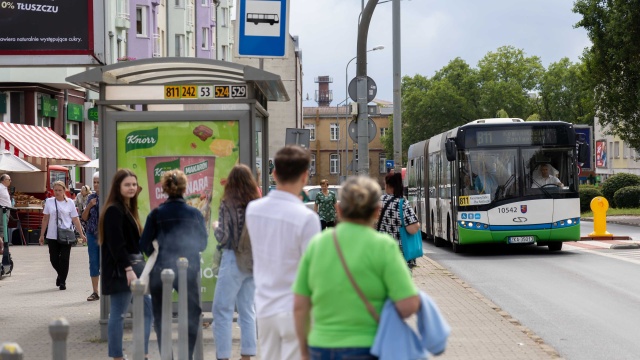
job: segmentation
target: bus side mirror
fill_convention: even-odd
[[[455,140],[450,138],[446,140],[445,145],[446,156],[448,161],[454,161],[456,158],[456,147]]]
[[[584,144],[579,144],[578,149],[578,161],[581,163],[587,163],[589,159],[590,154],[589,153],[589,149],[587,145],[583,143]]]

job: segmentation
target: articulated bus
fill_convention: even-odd
[[[552,251],[562,250],[563,241],[577,241],[580,237],[580,209],[578,189],[579,165],[587,160],[588,150],[577,138],[572,124],[559,121],[530,122],[510,118],[476,120],[410,146],[408,151],[407,180],[409,199],[419,218],[423,233],[439,247],[452,243],[453,252],[461,252],[467,244],[535,244],[548,247]],[[543,168],[551,177],[540,174]]]

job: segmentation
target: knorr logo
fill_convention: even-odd
[[[185,175],[189,175],[197,173],[206,170],[208,167],[208,161],[204,161],[199,163],[191,165],[185,167],[184,170]]]
[[[128,152],[132,150],[150,148],[156,145],[158,141],[158,128],[153,129],[133,131],[126,136],[126,143],[125,152]]]
[[[179,169],[180,165],[180,160],[179,158],[172,161],[167,162],[159,163],[154,167],[154,180],[155,184],[159,183],[161,179],[161,178],[166,171],[174,170],[175,169]]]

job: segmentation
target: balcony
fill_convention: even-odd
[[[152,36],[154,43],[153,52],[152,56],[155,57],[160,57],[162,56],[161,43],[161,39],[159,34],[155,33]]]
[[[130,28],[129,0],[116,0],[116,12],[115,25],[117,28],[128,29]]]
[[[315,101],[319,103],[323,103],[327,104],[333,101],[333,95],[332,90],[316,90],[315,93]]]

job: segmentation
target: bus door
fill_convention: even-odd
[[[426,232],[426,226],[425,205],[424,196],[425,198],[424,179],[424,156],[420,156],[418,168],[417,173],[417,191],[416,202],[417,216],[421,224],[422,230]]]
[[[443,177],[444,173],[443,168],[442,153],[441,151],[434,154],[436,162],[436,197],[435,201],[436,209],[436,222],[435,224],[436,228],[435,232],[435,236],[443,238],[442,230],[443,228],[442,214],[443,208],[443,200],[444,186],[444,181]]]

